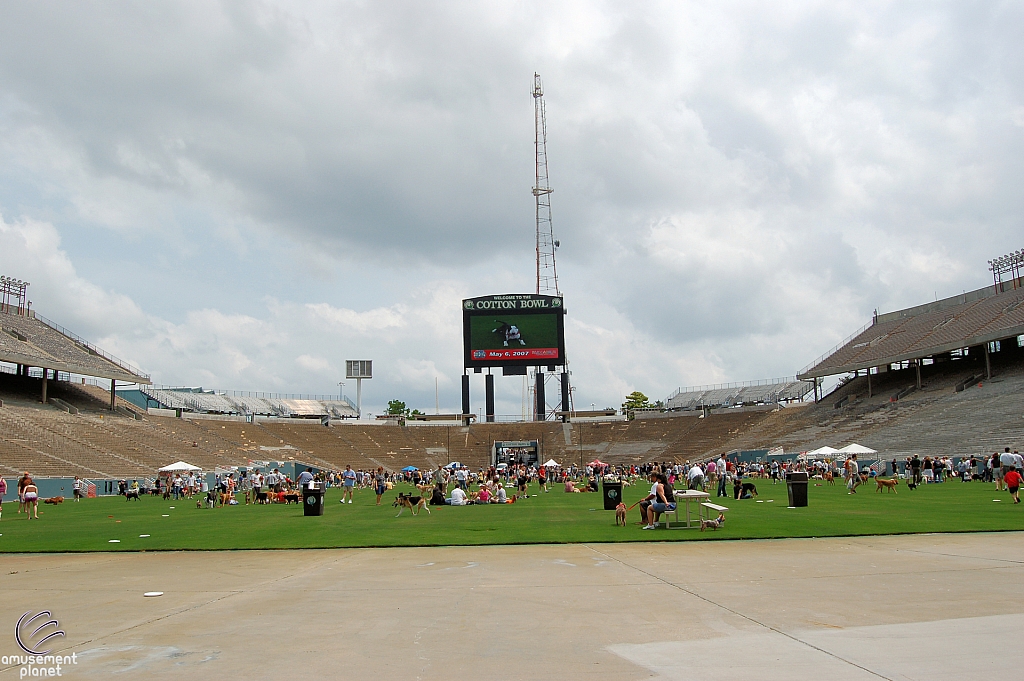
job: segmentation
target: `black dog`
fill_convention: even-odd
[[[126,502],[134,498],[138,502],[140,499],[139,489],[130,489],[125,492]]]

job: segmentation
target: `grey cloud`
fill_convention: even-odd
[[[826,319],[833,337],[876,306],[912,304],[939,287],[985,280],[984,259],[1019,245],[1024,131],[1014,120],[1022,106],[1021,8],[1007,3],[765,5],[761,3],[550,6],[526,3],[512,10],[473,3],[344,3],[327,5],[238,3],[6,3],[0,12],[0,134],[11,139],[39,131],[67,154],[46,168],[13,156],[0,161],[35,187],[36,197],[7,186],[5,212],[58,213],[50,203],[79,192],[130,205],[135,188],[182,221],[181,203],[210,223],[230,221],[245,242],[258,232],[267,252],[278,238],[330,260],[371,262],[411,289],[433,276],[467,276],[465,265],[501,267],[532,250],[533,126],[530,75],[539,69],[547,86],[554,217],[566,290],[611,301],[634,328],[673,352],[711,345],[721,350],[721,372],[748,371],[749,358],[728,343],[761,339],[799,366],[807,349],[792,344],[812,319]],[[672,261],[649,240],[652,228],[679,221],[695,230]],[[203,234],[182,228],[185,252],[209,248]],[[758,232],[727,231],[736,214],[747,215]],[[747,253],[754,233],[765,240],[760,253]],[[103,194],[106,181],[117,182],[120,193]],[[257,274],[239,286],[259,289]],[[737,252],[728,267],[719,251]]]

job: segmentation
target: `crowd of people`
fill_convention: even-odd
[[[784,461],[778,460],[743,462],[723,455],[696,462],[655,462],[625,465],[592,464],[548,467],[518,463],[474,469],[461,465],[439,466],[426,472],[412,467],[396,472],[381,467],[371,470],[314,471],[311,467],[297,474],[294,480],[278,468],[254,467],[207,476],[201,472],[179,472],[157,477],[153,483],[119,480],[117,493],[132,499],[144,494],[162,495],[164,499],[181,500],[199,497],[211,507],[244,504],[290,503],[299,500],[301,489],[309,485],[342,488],[341,504],[352,504],[357,489],[372,489],[379,507],[385,493],[399,483],[415,485],[430,504],[458,506],[511,503],[529,498],[528,486],[534,482],[544,494],[559,486],[567,493],[597,493],[601,479],[633,484],[644,479],[652,482],[651,492],[640,507],[645,528],[655,524],[655,517],[673,504],[673,490],[679,487],[737,499],[757,497],[756,478],[778,483],[791,471],[805,472],[814,479],[844,478],[849,494],[856,494],[858,486],[876,476],[903,477],[910,486],[954,480],[994,482],[997,490],[1007,490],[1017,504],[1024,469],[1024,457],[1007,447],[1002,453],[981,456],[945,457],[914,456],[862,467],[855,454],[842,461],[832,459]],[[26,471],[18,480],[18,513],[25,512],[28,518],[38,518],[39,489]],[[85,497],[85,482],[76,476],[73,487],[75,501]],[[0,518],[7,482],[0,477]]]

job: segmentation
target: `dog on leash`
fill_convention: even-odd
[[[624,503],[620,502],[615,509],[615,513],[616,525],[626,526],[627,509]]]
[[[891,479],[884,479],[876,477],[875,479],[877,487],[876,488],[876,492],[881,492],[884,486],[888,492],[891,490],[894,493],[898,493],[897,491],[898,479],[895,478]]]
[[[58,496],[56,497],[52,497],[45,500],[44,501],[45,504],[49,504],[54,505],[61,504],[65,501],[63,496]]]
[[[430,512],[424,496],[418,496],[406,495],[400,492],[393,503],[393,507],[399,507],[399,512],[396,516],[396,518],[400,516],[407,507],[411,511],[412,515],[418,515],[419,508],[427,510],[429,516]]]
[[[725,517],[724,512],[720,512],[718,517],[715,519],[700,519],[700,530],[702,533],[706,529],[711,529],[716,530],[725,523]]]

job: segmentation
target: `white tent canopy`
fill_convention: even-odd
[[[178,462],[162,467],[157,470],[160,472],[180,472],[203,471],[200,467],[195,466],[183,461],[178,461]]]
[[[853,443],[838,450],[839,453],[848,454],[855,454],[859,455],[866,454],[873,454],[878,453],[874,450],[856,443]]]
[[[550,459],[542,465],[545,467],[560,467],[560,464],[553,459]]]
[[[830,456],[841,452],[842,451],[829,446],[825,446],[805,453],[807,457],[813,457]]]

